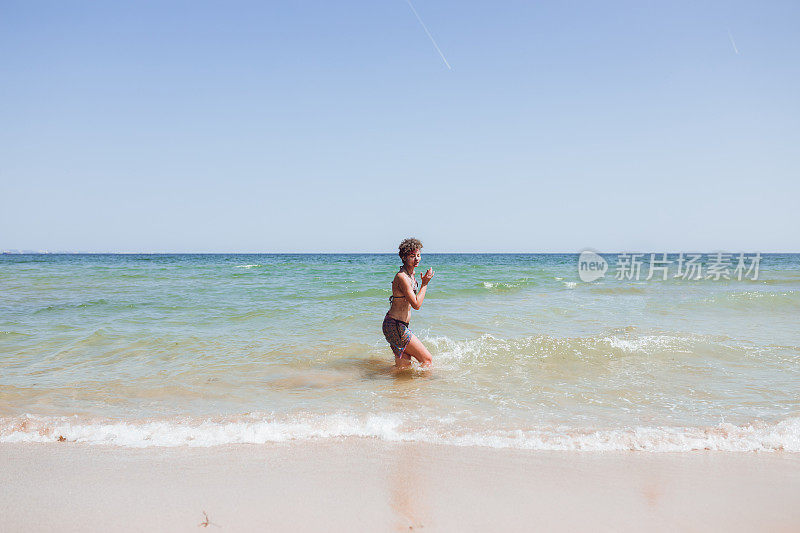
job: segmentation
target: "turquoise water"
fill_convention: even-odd
[[[126,445],[206,445],[349,436],[540,449],[638,449],[655,451],[693,449],[800,451],[800,255],[764,255],[757,280],[616,280],[612,273],[588,284],[578,279],[578,254],[424,254],[417,275],[432,266],[436,273],[421,311],[412,311],[411,328],[433,353],[434,369],[393,373],[393,356],[380,331],[393,276],[401,264],[395,255],[0,255],[0,441],[54,441],[60,436],[80,442]]]

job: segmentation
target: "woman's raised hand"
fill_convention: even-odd
[[[422,284],[426,284],[431,280],[434,275],[434,272],[432,268],[429,268],[423,276],[422,274],[421,281],[422,279]]]

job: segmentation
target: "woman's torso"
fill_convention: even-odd
[[[394,319],[406,322],[410,322],[411,305],[401,292],[399,288],[400,276],[405,276],[411,280],[412,284],[412,290],[416,293],[418,286],[415,275],[409,275],[401,270],[394,278],[392,284],[392,294],[390,308],[387,314]]]

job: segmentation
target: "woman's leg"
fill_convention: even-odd
[[[399,369],[407,368],[411,366],[412,362],[410,357],[405,351],[401,357],[395,357],[395,367]]]
[[[409,354],[405,350],[393,345],[390,345],[395,357],[395,367],[399,368],[403,368],[407,367],[411,365],[411,359]]]
[[[415,335],[412,335],[411,339],[404,349],[403,355],[413,357],[419,361],[424,366],[430,366],[432,362],[432,357],[429,351]],[[397,366],[402,366],[399,362]]]

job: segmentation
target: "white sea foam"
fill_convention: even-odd
[[[577,282],[564,282],[565,287],[569,289],[573,289],[577,287]]]
[[[383,415],[361,416],[340,413],[331,415],[304,416],[283,420],[262,416],[249,415],[240,419],[215,420],[168,419],[133,422],[117,420],[82,420],[75,417],[38,417],[27,415],[23,417],[0,419],[0,442],[57,442],[60,436],[70,442],[128,447],[176,446],[207,447],[229,444],[262,444],[288,441],[352,437],[375,438],[386,441],[411,441],[451,445],[562,451],[600,451],[631,450],[653,452],[675,452],[701,450],[736,452],[800,452],[800,418],[791,418],[772,424],[760,422],[739,426],[725,423],[710,427],[641,427],[602,429],[581,429],[564,426],[511,430],[473,430],[459,427],[452,419],[430,420],[422,427],[410,424],[399,415]]]
[[[646,335],[635,337],[626,337],[610,336],[600,339],[600,342],[606,343],[613,348],[629,353],[642,352],[651,353],[655,350],[686,351],[687,339],[669,335]]]
[[[264,266],[260,264],[247,264],[245,265],[238,265],[234,268],[245,268],[247,269],[259,267]]]
[[[498,338],[490,334],[484,334],[477,338],[458,340],[445,336],[422,337],[423,342],[431,347],[436,355],[437,364],[464,361],[472,362],[476,360],[502,356],[514,358],[545,357],[576,357],[588,353],[595,353],[599,355],[652,354],[659,352],[680,353],[690,353],[696,345],[710,342],[708,338],[703,336],[685,336],[664,334],[650,335],[608,335],[568,338],[541,335],[509,339]]]
[[[120,420],[81,420],[76,417],[40,417],[28,415],[14,419],[0,419],[0,442],[53,442],[63,436],[67,441],[91,444],[104,444],[128,447],[142,447],[159,446],[168,447],[183,446],[206,447],[227,444],[282,442],[289,440],[303,440],[315,438],[354,437],[376,437],[388,440],[401,440],[395,429],[401,424],[398,418],[390,416],[371,416],[364,419],[338,414],[312,418],[306,417],[284,420],[249,416],[231,420],[175,419],[149,420],[136,422]]]
[[[487,282],[485,281],[481,283],[482,287],[487,289],[506,290],[514,290],[532,284],[531,280],[525,279],[515,279],[517,280],[502,282],[497,281],[493,282]]]
[[[423,337],[423,342],[430,345],[436,354],[437,362],[437,366],[442,362],[445,363],[478,357],[485,357],[496,353],[500,350],[507,350],[510,342],[503,339],[499,339],[489,334],[484,334],[477,338],[460,341],[454,340],[446,336]]]

